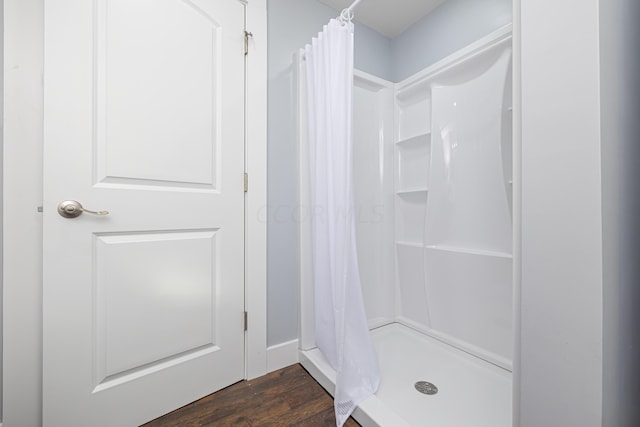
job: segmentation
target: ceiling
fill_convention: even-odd
[[[445,1],[446,0],[361,0],[354,10],[355,20],[372,28],[390,38],[394,38]],[[321,2],[333,8],[338,12],[351,5],[354,0],[318,0]]]

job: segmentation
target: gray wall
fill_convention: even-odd
[[[512,0],[448,0],[403,33],[392,40],[393,81],[398,82],[408,77],[467,45],[473,42],[512,21]]]
[[[603,426],[631,427],[640,425],[640,328],[640,264],[637,259],[640,252],[640,192],[637,187],[640,182],[640,144],[638,144],[640,107],[640,52],[637,48],[640,32],[637,22],[640,17],[640,3],[636,0],[600,0],[600,25],[601,121],[603,193],[604,281],[603,305],[604,309]]]
[[[338,12],[314,0],[268,0],[268,138],[267,160],[268,168],[268,204],[266,218],[268,222],[267,289],[268,336],[267,341],[269,346],[297,339],[298,307],[298,226],[296,220],[296,207],[298,203],[296,118],[297,114],[294,74],[292,63],[293,54],[311,40],[330,19],[337,16]],[[373,30],[356,23],[355,36],[355,67],[385,79],[391,79],[391,41]]]

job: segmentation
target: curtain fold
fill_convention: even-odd
[[[306,46],[308,115],[310,168],[310,194],[312,211],[311,230],[314,291],[316,344],[337,373],[335,399],[336,426],[341,427],[360,402],[377,391],[380,382],[377,360],[369,334],[361,288],[357,259],[352,172],[353,25],[354,24],[333,19],[325,26],[323,31]]]

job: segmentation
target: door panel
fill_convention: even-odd
[[[43,354],[44,426],[121,426],[141,424],[239,380],[244,377],[244,188],[244,55],[243,50],[244,6],[239,0],[52,0],[45,3],[45,77]],[[85,214],[69,220],[57,214],[56,207],[62,200],[78,200],[87,208],[109,210],[109,216]]]
[[[160,365],[167,365],[197,351],[207,353],[219,350],[216,346],[215,326],[216,250],[215,230],[166,233],[125,234],[95,235],[95,254],[94,269],[96,273],[94,334],[96,345],[96,386],[103,388],[115,379],[119,382],[138,376],[142,371],[156,368]]]
[[[172,0],[154,1],[112,1],[99,3],[96,22],[96,97],[98,182],[111,182],[152,181],[156,185],[164,182],[213,189],[216,181],[221,113],[219,102],[221,77],[218,69],[222,64],[222,26],[215,21],[213,16],[189,2]]]

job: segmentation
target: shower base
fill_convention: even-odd
[[[457,427],[461,426],[488,427],[507,427],[512,425],[512,376],[510,372],[400,324],[394,323],[370,331],[381,368],[381,386],[377,393],[360,404],[352,416],[365,427],[379,426],[384,427]],[[335,373],[317,348],[300,352],[300,362],[311,375],[333,396],[335,388]],[[437,394],[429,395],[418,392],[414,384],[420,381],[426,381],[437,387]]]

